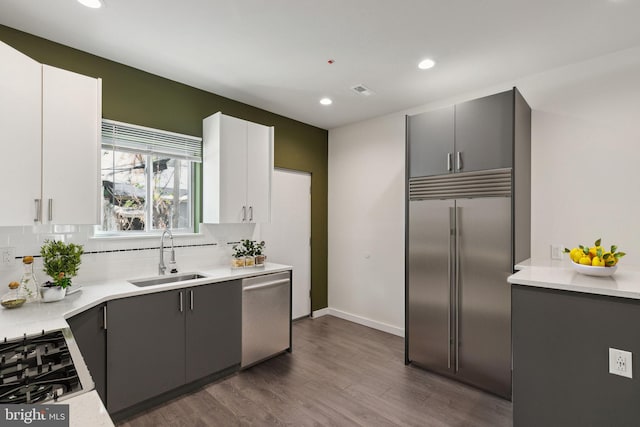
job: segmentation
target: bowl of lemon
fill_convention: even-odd
[[[572,267],[578,272],[585,275],[596,276],[611,276],[617,270],[619,259],[626,255],[624,252],[618,251],[617,245],[612,245],[608,250],[601,245],[601,239],[597,239],[592,246],[586,246],[580,245],[571,249],[565,248],[564,252],[569,254]]]

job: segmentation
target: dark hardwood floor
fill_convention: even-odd
[[[510,402],[417,368],[404,365],[404,342],[402,338],[333,317],[325,316],[317,319],[305,319],[295,322],[293,328],[293,354],[286,353],[249,369],[233,375],[138,415],[119,424],[127,427],[150,426],[294,426],[445,426],[493,427],[512,426],[512,410]]]

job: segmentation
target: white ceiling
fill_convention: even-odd
[[[619,62],[607,66],[612,74],[637,84],[638,60],[629,65],[628,55],[638,55],[640,43],[640,0],[225,0],[106,0],[106,7],[96,10],[85,8],[73,0],[1,0],[0,23],[33,34],[326,129],[414,107],[505,82],[534,82],[523,92],[534,108],[558,102],[558,85],[547,80],[554,76],[570,86],[576,83],[561,70],[571,70],[570,64],[588,64],[595,58],[611,58]],[[417,69],[417,62],[428,56],[438,62],[435,68],[424,71]],[[376,93],[367,97],[355,94],[350,88],[359,83],[368,87]],[[334,104],[326,108],[317,102],[324,96],[332,97]],[[593,77],[582,76],[584,82],[602,75],[602,65]]]

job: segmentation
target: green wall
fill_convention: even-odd
[[[328,131],[309,125],[205,91],[167,79],[22,32],[0,25],[0,40],[40,62],[86,75],[102,78],[103,117],[115,120],[197,136],[202,136],[202,119],[218,111],[228,115],[275,127],[274,160],[276,167],[310,172],[312,183],[312,266],[311,270],[312,286],[312,311],[327,307],[327,213]]]

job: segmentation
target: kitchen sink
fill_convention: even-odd
[[[152,278],[146,279],[134,280],[128,281],[137,286],[142,287],[151,286],[170,283],[174,283],[197,279],[206,278],[207,276],[202,275],[198,273],[191,273],[187,274],[182,274],[170,275]]]

